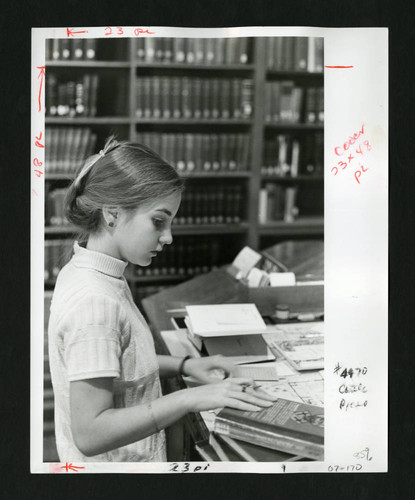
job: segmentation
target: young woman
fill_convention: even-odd
[[[163,247],[172,243],[171,223],[179,208],[183,184],[175,170],[147,147],[138,144],[118,142],[110,138],[99,154],[91,157],[79,171],[68,192],[65,209],[68,220],[82,231],[84,244],[74,244],[74,255],[58,276],[52,302],[49,326],[49,357],[55,400],[55,421],[57,448],[61,461],[166,461],[164,429],[188,413],[228,406],[245,410],[258,410],[272,404],[269,396],[253,387],[253,380],[233,378],[234,366],[221,356],[192,359],[156,355],[150,330],[135,304],[123,273],[128,263],[146,267]],[[202,385],[162,396],[159,377],[171,377],[178,374],[188,375],[198,379]],[[219,367],[230,376],[221,382],[211,376],[211,371]]]

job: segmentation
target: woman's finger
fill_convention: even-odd
[[[236,377],[232,377],[229,381],[230,383],[239,385],[252,386],[256,385],[254,379],[245,377],[246,378]]]
[[[269,401],[255,397],[250,394],[249,393],[240,391],[240,392],[235,391],[231,391],[228,395],[234,399],[242,400],[246,402],[250,403],[254,405],[259,406],[266,408],[272,406],[273,403]]]
[[[238,409],[245,411],[259,411],[263,409],[264,408],[248,403],[247,403],[238,399],[229,398],[226,402],[226,407]]]
[[[246,391],[262,399],[273,402],[280,398],[277,396],[268,394],[268,393],[261,389],[254,386],[246,388]]]

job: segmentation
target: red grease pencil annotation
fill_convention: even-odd
[[[67,30],[67,37],[74,37],[75,34],[79,34],[88,33],[88,31],[87,30],[79,31],[74,31],[74,29],[72,28],[66,28]]]
[[[345,69],[354,68],[354,66],[325,66],[325,68],[338,69]]]
[[[38,97],[38,101],[39,107],[38,112],[42,111],[41,110],[41,96],[43,85],[43,81],[45,74],[45,66],[40,66],[36,68],[40,70],[40,71],[38,75],[38,79],[40,78],[39,92]]]
[[[77,472],[79,471],[76,469],[83,469],[86,467],[76,466],[71,463],[69,464],[68,465],[67,461],[65,465],[61,467],[61,469],[65,469],[67,473],[70,470]]]
[[[349,166],[353,159],[357,158],[361,158],[373,149],[368,140],[364,140],[362,143],[358,144],[357,143],[361,136],[365,134],[365,127],[362,123],[361,129],[356,132],[345,141],[342,146],[337,146],[333,149],[336,156],[341,156],[345,153],[349,155],[343,159],[337,162],[338,168],[337,166],[331,167],[331,171],[335,177],[339,173],[339,166],[343,171]],[[354,176],[358,184],[361,184],[359,179],[364,172],[367,172],[368,168],[365,168],[359,161],[359,168],[354,172]],[[360,157],[351,155],[353,153],[357,155],[361,155]]]

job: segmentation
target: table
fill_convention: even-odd
[[[281,296],[291,305],[292,309],[311,311],[318,310],[323,311],[323,285],[288,287],[270,289],[250,289],[227,272],[227,266],[194,278],[175,287],[169,288],[144,299],[142,303],[153,333],[157,354],[169,354],[169,351],[159,332],[173,329],[171,316],[184,315],[183,310],[186,305],[254,302],[262,314],[270,314],[275,301]],[[289,270],[296,273],[297,280],[315,281],[324,279],[324,244],[319,241],[287,241],[265,250],[264,252],[273,256],[283,263]],[[219,460],[220,458],[207,444],[209,433],[200,415],[190,414],[173,426],[167,433],[168,443],[168,460],[173,461],[183,460],[184,444],[189,438],[189,434],[199,448],[203,447],[207,457]],[[163,388],[166,393],[186,387],[180,377],[166,382]]]

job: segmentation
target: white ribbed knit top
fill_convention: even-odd
[[[96,462],[109,461],[113,462],[166,461],[165,435],[162,431],[132,444],[92,457],[85,457],[75,445],[71,430],[70,420],[69,387],[71,381],[103,377],[114,377],[114,407],[119,408],[148,403],[161,396],[159,369],[152,336],[147,324],[135,304],[123,274],[127,263],[104,254],[83,248],[75,242],[73,258],[61,271],[57,279],[52,301],[48,332],[50,366],[55,399],[55,425],[58,454],[61,461]]]

